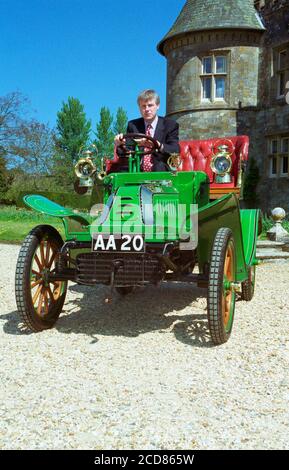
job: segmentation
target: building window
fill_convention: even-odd
[[[219,55],[211,55],[202,58],[202,71],[201,75],[202,89],[202,101],[210,102],[219,101],[224,101],[226,96],[227,76],[227,56]]]
[[[269,177],[289,177],[289,136],[287,135],[285,136],[280,136],[269,139],[268,151],[269,149]]]
[[[277,63],[277,97],[280,98],[285,96],[286,94],[286,84],[289,78],[289,47],[278,52]]]
[[[281,158],[281,175],[284,176],[282,175],[288,176],[288,156],[284,156],[282,157]]]
[[[277,157],[272,156],[271,158],[270,165],[270,176],[272,177],[277,176]]]
[[[281,176],[288,176],[288,170],[289,150],[289,138],[287,137],[281,139],[281,155],[280,153],[281,161],[281,169],[280,167]]]
[[[277,154],[278,152],[278,140],[276,139],[272,139],[271,142],[271,153],[273,154]]]
[[[282,139],[282,153],[289,153],[289,137],[286,137]]]

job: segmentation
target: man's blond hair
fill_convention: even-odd
[[[160,98],[158,94],[155,90],[150,89],[146,89],[140,93],[137,99],[138,106],[142,100],[143,101],[147,101],[153,99],[154,99],[156,104],[159,105],[160,103]]]

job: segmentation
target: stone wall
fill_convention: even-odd
[[[261,179],[257,189],[261,208],[266,211],[281,205],[289,214],[289,177],[280,176],[276,177],[269,177],[269,159],[268,140],[274,136],[289,136],[289,107],[284,98],[279,98],[277,92],[278,80],[275,72],[278,58],[278,51],[289,45],[289,0],[262,0],[255,3],[266,27],[261,46],[258,87],[258,105],[255,112],[243,111],[238,114],[238,132],[244,132],[248,134],[251,140],[250,155],[256,159],[260,170]],[[287,49],[288,66],[289,68],[289,49]]]
[[[167,79],[167,114],[178,121],[180,125],[182,138],[201,138],[225,135],[234,135],[236,131],[236,114],[240,106],[256,106],[258,97],[258,84],[256,79],[258,75],[260,32],[236,30],[217,31],[197,32],[185,35],[180,39],[172,39],[166,43],[164,50],[168,60]],[[225,101],[205,102],[201,101],[201,89],[202,57],[209,54],[226,55],[228,59],[227,87]]]
[[[280,98],[277,92],[278,83],[276,72],[278,54],[284,47],[288,47],[288,81],[289,79],[289,0],[259,0],[254,2],[266,28],[266,32],[249,30],[228,29],[190,32],[168,39],[164,44],[163,52],[167,59],[167,114],[180,123],[180,139],[199,139],[246,134],[250,139],[250,156],[256,159],[260,172],[260,182],[256,190],[259,197],[259,206],[266,212],[276,206],[282,206],[289,214],[289,176],[269,177],[269,156],[268,143],[272,136],[289,136],[289,107],[284,97]],[[228,54],[229,73],[225,102],[204,103],[201,99],[201,68],[203,55],[214,54]]]
[[[277,135],[282,134],[281,129],[285,133],[289,133],[289,105],[280,112],[280,106],[270,108],[250,110],[239,110],[237,117],[237,134],[243,134],[248,135],[250,139],[249,156],[255,159],[259,168],[260,176],[260,181],[256,189],[259,201],[258,206],[265,212],[277,206],[281,206],[289,213],[289,177],[281,177],[275,178],[269,177],[268,139],[273,135]]]
[[[180,126],[180,139],[184,140],[195,139],[204,139],[218,137],[233,136],[237,134],[236,119],[236,110],[231,110],[221,109],[217,110],[213,109],[214,110],[200,111],[195,111],[177,114],[177,120]]]

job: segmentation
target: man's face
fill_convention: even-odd
[[[143,118],[148,122],[152,122],[156,116],[157,112],[159,108],[159,104],[158,106],[153,98],[148,100],[140,100],[139,106],[140,112]]]

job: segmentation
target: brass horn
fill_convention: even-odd
[[[102,181],[107,175],[105,168],[105,162],[107,158],[108,157],[102,157],[100,160],[100,167],[97,172],[96,176],[99,181]]]

